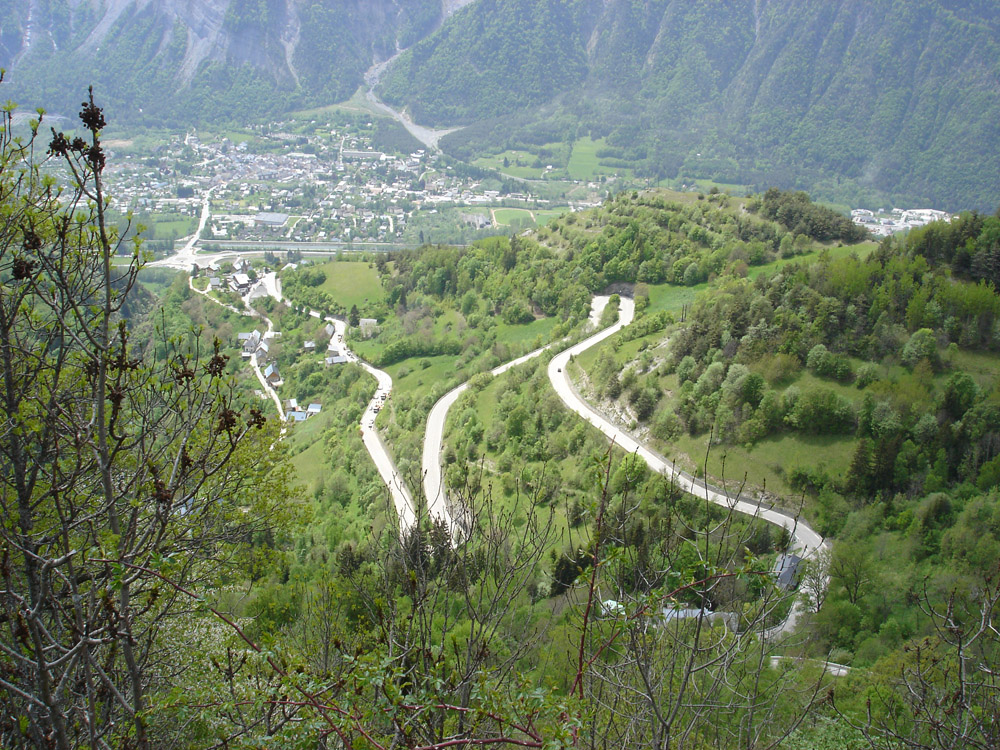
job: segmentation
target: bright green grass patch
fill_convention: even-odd
[[[575,381],[578,377],[577,368],[588,375],[596,364],[598,358],[604,350],[601,344],[590,348],[577,356],[572,358],[569,365],[569,371],[572,375]]]
[[[309,445],[317,440],[328,426],[329,418],[329,410],[314,416],[303,422],[291,425],[288,438],[289,445],[294,448],[303,445]],[[375,386],[374,379],[372,379],[372,391],[374,392]]]
[[[699,293],[709,288],[710,284],[706,282],[697,285],[688,287],[668,284],[649,285],[649,305],[646,314],[662,311],[677,313],[686,305],[691,305]]]
[[[702,472],[707,463],[709,482],[735,492],[746,478],[746,492],[757,492],[764,490],[783,498],[783,507],[793,507],[801,493],[790,488],[787,478],[796,467],[824,471],[835,481],[842,481],[847,472],[856,447],[855,438],[843,436],[819,436],[796,433],[768,437],[749,449],[742,446],[718,445],[708,450],[709,435],[705,434],[694,437],[684,434],[677,439],[672,446],[661,447],[661,452],[669,459],[675,460],[678,466],[694,474]]]
[[[440,314],[435,316],[432,331],[435,336],[440,336],[450,334],[464,319],[460,312],[453,308],[445,308]]]
[[[540,179],[543,175],[557,171],[561,171],[569,158],[569,151],[564,143],[553,143],[540,147],[539,153],[523,150],[509,150],[496,154],[482,156],[473,161],[474,165],[499,171],[505,174],[527,179]],[[545,169],[550,166],[554,168],[551,170]]]
[[[197,218],[175,213],[157,213],[144,216],[142,220],[148,224],[145,236],[155,239],[165,239],[176,238],[189,235],[196,231],[199,222]]]
[[[393,379],[393,394],[409,395],[419,399],[430,394],[438,384],[451,382],[457,374],[456,365],[460,357],[453,355],[439,355],[441,356],[412,358],[386,367],[385,369]]]
[[[292,117],[298,120],[321,120],[339,113],[348,112],[355,114],[359,112],[364,112],[378,117],[387,118],[388,116],[385,112],[378,110],[368,101],[364,87],[359,87],[349,99],[339,103],[301,110],[292,113]]]
[[[292,457],[291,462],[299,482],[309,490],[313,489],[322,479],[327,470],[324,449],[324,441],[317,437],[316,441]],[[295,427],[304,427],[309,421]],[[313,420],[318,419],[314,416]]]
[[[977,383],[982,388],[988,390],[995,390],[1000,382],[1000,359],[994,354],[964,350],[960,349],[951,355],[954,368],[968,373]],[[942,385],[952,373],[946,372],[935,378],[936,383]]]
[[[624,367],[627,363],[638,359],[639,352],[646,347],[656,345],[666,335],[662,330],[650,335],[618,344],[612,355],[616,361]],[[590,348],[572,360],[574,366],[579,368],[588,373],[592,370],[601,354],[606,351],[605,347],[613,345],[617,341],[621,341],[621,334],[616,334],[600,344]]]
[[[720,192],[728,192],[733,195],[743,195],[751,191],[751,186],[732,183],[728,183],[716,182],[709,179],[694,179],[693,184],[699,188],[705,193],[708,193],[713,187],[717,188]],[[691,180],[685,180],[685,184],[692,184]]]
[[[534,154],[524,151],[510,150],[499,154],[479,157],[472,162],[476,166],[496,170],[511,176],[527,179],[540,179],[543,173],[545,165],[535,166],[537,158]],[[503,165],[506,157],[507,165]]]
[[[496,327],[497,341],[506,343],[510,345],[525,345],[535,348],[542,346],[550,340],[553,329],[559,324],[557,318],[551,317],[538,319],[530,323],[517,325],[512,325],[500,322]]]
[[[172,284],[177,274],[182,272],[171,269],[163,268],[145,268],[139,271],[137,278],[137,282],[142,285],[157,297],[163,294]],[[208,282],[207,277],[204,281],[204,285],[207,286]],[[122,267],[129,263],[121,263]],[[196,279],[196,283],[200,280]]]
[[[336,301],[349,309],[354,305],[361,306],[369,302],[381,301],[383,297],[383,290],[376,270],[365,262],[332,261],[318,266],[326,275],[326,279],[320,288],[329,294]]]
[[[865,258],[879,246],[876,242],[869,241],[852,245],[829,247],[819,247],[805,254],[788,258],[781,258],[766,264],[749,268],[747,276],[752,279],[762,274],[774,272],[791,263],[798,263],[807,264],[815,262],[826,252],[831,259],[837,259],[855,254],[860,258]]]
[[[567,169],[571,178],[575,179],[588,180],[594,177],[598,172],[600,166],[597,151],[604,143],[604,139],[595,140],[589,137],[585,137],[574,141]]]
[[[537,226],[543,226],[552,220],[561,216],[568,211],[568,207],[562,207],[564,208],[537,210],[533,210]]]
[[[328,470],[324,448],[325,442],[322,437],[330,422],[330,409],[310,418],[303,422],[290,425],[287,440],[292,456],[291,462],[301,483],[310,490],[320,481]],[[371,388],[374,392],[374,381]]]
[[[348,348],[356,354],[363,360],[370,363],[374,363],[378,361],[384,348],[384,346],[376,340],[349,340],[345,342]]]
[[[492,378],[489,384],[479,392],[473,395],[474,408],[481,423],[487,425],[492,423],[500,396],[506,390],[505,375]],[[458,409],[464,398],[453,408]]]
[[[589,137],[584,137],[573,142],[572,149],[568,162],[567,170],[571,178],[581,180],[589,180],[600,175],[619,175],[630,178],[634,176],[634,169],[602,164],[597,154],[598,150],[604,146],[604,139],[595,140]]]
[[[513,208],[498,208],[493,211],[497,224],[504,225],[509,225],[516,220],[523,222],[534,222],[535,218],[533,212],[527,209]]]
[[[863,391],[858,390],[853,384],[840,382],[834,379],[820,378],[804,368],[790,384],[803,391],[823,389],[834,392],[838,395],[852,402],[859,403],[863,400]],[[852,363],[856,370],[861,360],[853,360]],[[785,389],[779,388],[775,389],[780,392]]]

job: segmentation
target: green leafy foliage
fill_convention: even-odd
[[[811,202],[808,195],[802,192],[783,192],[774,187],[764,193],[759,203],[759,209],[762,215],[779,222],[795,235],[805,235],[818,241],[841,240],[851,243],[861,241],[868,236],[864,228],[854,224],[850,219],[827,208]],[[753,209],[757,206],[756,202],[747,208]]]

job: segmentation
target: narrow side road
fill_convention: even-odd
[[[392,380],[389,374],[372,366],[358,358],[343,342],[346,332],[346,322],[332,317],[322,317],[319,311],[309,311],[311,317],[325,320],[333,325],[335,332],[331,338],[350,360],[358,364],[376,379],[377,389],[361,418],[360,429],[362,440],[391,496],[399,521],[400,531],[404,533],[416,523],[415,506],[410,492],[399,474],[389,450],[374,427],[375,416],[392,390]],[[286,419],[281,399],[274,388],[265,380],[255,353],[250,359],[250,363],[265,395],[272,400],[283,425]],[[193,291],[238,314],[250,317],[261,317],[266,323],[268,332],[273,331],[273,324],[271,320],[254,312],[248,302],[248,298],[244,298],[245,309],[241,310],[217,300],[205,291],[198,290],[193,283],[193,277],[189,276],[188,284]],[[280,281],[274,271],[263,276],[258,283],[273,297],[279,301],[283,300]],[[282,435],[287,429],[283,426]]]
[[[361,417],[360,430],[363,443],[391,496],[398,516],[400,531],[405,534],[416,522],[415,506],[410,492],[398,471],[391,454],[374,426],[377,412],[392,392],[392,380],[389,374],[363,361],[347,348],[343,342],[346,332],[346,322],[332,317],[321,318],[332,324],[336,330],[333,337],[350,361],[356,363],[375,378],[377,383],[376,391]],[[317,318],[322,317],[318,311],[309,311],[310,316]]]
[[[468,387],[468,381],[450,391],[435,403],[428,417],[423,446],[422,462],[423,482],[428,514],[431,519],[443,519],[451,532],[453,539],[457,538],[456,531],[465,532],[455,528],[455,521],[448,506],[447,493],[443,483],[441,457],[444,427],[449,410]],[[511,368],[538,356],[555,344],[550,344],[490,370],[491,375],[499,375]]]
[[[256,352],[250,358],[250,364],[266,397],[272,400],[276,408],[279,418],[283,425],[282,433],[285,429],[284,425],[286,417],[278,394],[264,376],[258,363]],[[273,323],[268,317],[261,316],[252,309],[244,298],[245,309],[239,309],[214,298],[207,291],[199,290],[193,283],[193,277],[188,276],[188,287],[196,293],[200,294],[215,303],[233,312],[246,317],[259,318],[263,319],[267,325],[267,332],[273,331]],[[278,292],[280,296],[280,282],[272,278],[272,283],[277,285]],[[276,274],[268,274],[274,278]]]

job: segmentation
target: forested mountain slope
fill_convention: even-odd
[[[202,0],[193,3],[180,0],[0,0],[0,64],[8,69],[11,86],[7,93],[20,103],[73,113],[81,92],[93,82],[117,123],[161,118],[181,125],[207,118],[273,115],[303,106],[332,103],[349,97],[361,83],[366,69],[431,32],[449,12],[470,0]]]
[[[463,158],[510,147],[572,141],[586,135],[602,140],[600,155],[649,177],[705,178],[763,189],[771,185],[808,189],[813,195],[854,205],[890,202],[991,210],[1000,184],[1000,96],[1000,10],[987,0],[836,0],[824,3],[793,0],[651,0],[642,4],[624,0],[243,0],[0,0],[0,64],[8,70],[9,95],[20,104],[73,113],[81,90],[94,83],[117,123],[140,121],[183,125],[222,118],[270,117],[299,108],[348,99],[371,66],[406,48],[380,86],[383,99],[410,110],[417,122],[467,126],[443,141],[446,149]]]
[[[813,187],[853,203],[855,195],[879,193],[949,207],[992,209],[1000,179],[1000,163],[993,147],[1000,135],[1000,51],[997,6],[977,0],[840,0],[824,3],[789,0],[737,0],[728,3],[655,0],[641,4],[622,0],[479,0],[401,58],[384,81],[383,98],[411,108],[417,120],[438,124],[478,124],[444,141],[457,154],[470,154],[473,147],[572,140],[584,134],[607,138],[607,153],[638,164],[651,176],[692,175],[741,184]]]

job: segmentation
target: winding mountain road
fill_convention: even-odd
[[[443,434],[448,411],[468,387],[468,381],[451,390],[435,403],[428,417],[423,448],[422,463],[423,483],[428,513],[432,519],[439,518],[444,520],[455,537],[455,521],[452,516],[447,501],[447,491],[443,483],[441,455],[443,444]],[[491,375],[498,376],[512,368],[532,359],[555,346],[559,342],[553,342],[490,370]],[[609,299],[609,296],[594,296],[589,318],[593,327],[598,325],[602,313]],[[612,333],[620,328],[612,326]]]
[[[567,370],[571,359],[613,335],[632,322],[634,315],[634,302],[628,298],[621,298],[619,318],[617,322],[559,353],[550,361],[547,372],[551,384],[566,406],[597,428],[621,448],[642,458],[651,469],[669,478],[683,491],[734,511],[759,518],[788,530],[792,538],[792,551],[804,559],[813,558],[827,544],[822,537],[801,520],[761,502],[735,497],[676,468],[675,464],[652,450],[583,400],[572,385]],[[341,343],[345,355],[375,377],[377,384],[376,392],[363,413],[360,426],[362,440],[391,496],[397,512],[401,531],[405,532],[416,523],[416,508],[412,496],[401,477],[389,451],[374,427],[376,414],[391,393],[392,380],[389,374],[362,361]],[[441,459],[444,428],[448,412],[468,386],[467,382],[451,390],[436,403],[428,416],[422,455],[423,484],[429,517],[443,519],[455,538],[457,522],[449,506],[443,480]],[[797,599],[786,618],[779,624],[763,634],[772,639],[793,630],[804,608]],[[492,369],[490,374],[497,376],[541,354],[554,346],[554,342]],[[595,326],[610,298],[600,295],[593,300],[590,319]],[[272,272],[260,281],[272,296],[281,299],[280,283]],[[335,328],[334,338],[342,342],[346,332],[346,322],[335,318],[325,317]],[[280,398],[262,381],[281,414]],[[309,311],[312,317],[321,318],[319,311]],[[254,360],[253,365],[258,378],[262,376]]]
[[[824,539],[803,521],[763,503],[737,497],[695,478],[688,473],[677,469],[674,463],[654,452],[626,431],[613,424],[608,418],[594,409],[581,398],[572,385],[567,370],[570,359],[612,335],[632,321],[634,314],[634,301],[622,297],[619,322],[557,355],[551,360],[548,369],[549,379],[560,398],[569,408],[597,428],[621,448],[642,458],[651,469],[669,478],[683,491],[734,511],[756,517],[788,530],[792,538],[792,552],[806,559],[814,558],[825,544]],[[765,633],[769,638],[793,630],[802,612],[802,606],[797,599],[785,621]]]
[[[448,507],[447,492],[443,485],[441,457],[444,427],[449,410],[468,387],[468,380],[450,391],[435,403],[428,417],[423,447],[422,463],[423,483],[429,516],[433,519],[439,518],[444,520],[452,531],[454,538],[454,520]],[[555,344],[549,344],[490,370],[491,375],[497,376],[514,367],[538,356]]]
[[[621,448],[642,458],[651,469],[669,478],[683,491],[733,511],[759,518],[788,530],[792,539],[792,551],[804,559],[813,558],[827,544],[822,537],[800,519],[758,501],[731,496],[728,492],[712,486],[677,468],[673,462],[656,453],[583,400],[572,385],[567,370],[571,359],[613,335],[632,322],[634,315],[634,301],[622,297],[618,322],[557,354],[550,362],[547,371],[550,382],[564,404],[603,433]],[[443,485],[441,460],[444,426],[448,411],[468,386],[467,382],[450,391],[436,403],[429,414],[423,447],[422,465],[428,512],[431,517],[444,519],[455,536],[455,521],[447,502],[447,491]],[[766,638],[773,639],[794,629],[804,608],[797,598],[787,617],[776,626],[764,632]],[[551,344],[491,370],[495,376],[538,355],[553,345]],[[595,297],[590,319],[596,324],[609,297]]]
[[[323,319],[334,325],[339,345],[344,351],[349,360],[355,362],[376,379],[377,385],[376,391],[362,415],[360,426],[362,441],[390,494],[398,516],[400,531],[405,533],[416,523],[416,512],[412,496],[400,475],[389,450],[374,426],[376,415],[392,391],[392,377],[386,372],[376,368],[360,359],[342,343],[346,332],[346,322],[335,318],[327,317]],[[310,310],[310,316],[319,318],[321,313]]]

